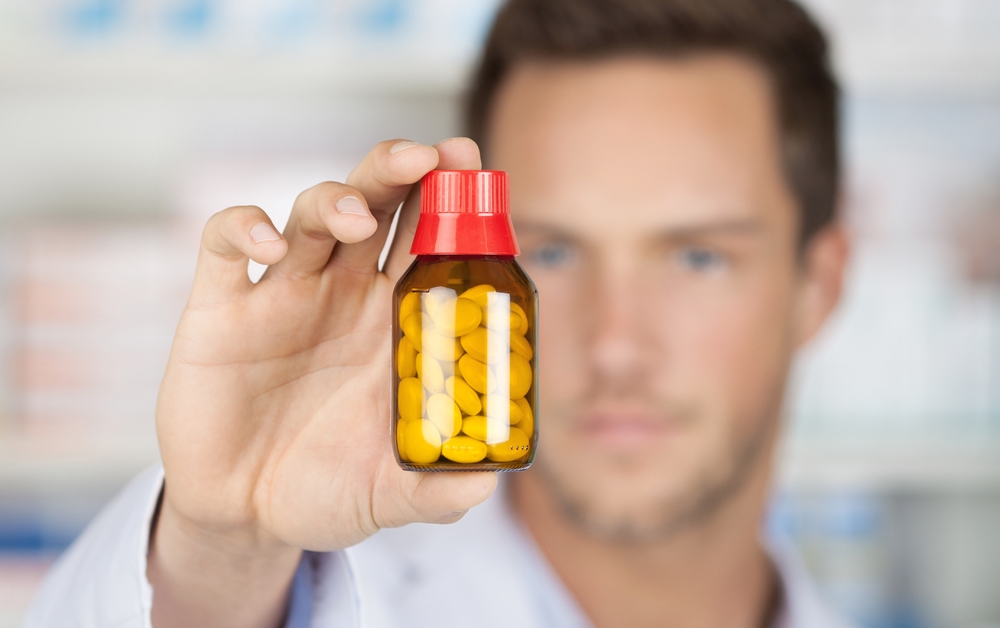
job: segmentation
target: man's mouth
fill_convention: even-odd
[[[586,438],[595,442],[600,446],[615,449],[634,449],[661,443],[663,439],[675,436],[682,431],[684,424],[680,419],[633,408],[601,408],[582,416],[578,424],[579,432]]]

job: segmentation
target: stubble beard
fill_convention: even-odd
[[[575,491],[562,475],[542,458],[535,462],[539,478],[561,514],[573,525],[589,536],[606,542],[632,544],[667,540],[684,531],[699,527],[711,519],[743,491],[759,466],[768,463],[763,458],[768,454],[778,420],[776,411],[754,422],[750,429],[734,434],[719,460],[705,461],[691,482],[678,494],[664,497],[648,509],[654,515],[642,517],[625,513],[618,516],[603,516],[600,504],[595,503],[599,496],[588,495],[586,491]]]

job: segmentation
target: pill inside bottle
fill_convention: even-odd
[[[509,214],[507,173],[499,171],[432,171],[421,181],[421,211],[411,251],[417,258],[399,281],[394,292],[392,442],[399,465],[410,471],[517,471],[530,467],[538,440],[537,413],[538,381],[537,366],[538,298],[534,285],[515,260],[518,249]]]

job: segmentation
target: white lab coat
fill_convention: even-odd
[[[431,628],[469,627],[484,628],[590,628],[589,622],[507,509],[500,490],[496,495],[454,525],[416,525],[382,531],[357,546],[341,552],[305,554],[294,583],[287,628]],[[149,526],[162,484],[162,469],[156,467],[135,479],[93,522],[53,567],[33,602],[24,628],[149,628],[153,591],[145,576]],[[783,588],[783,602],[775,628],[850,628],[822,605],[801,565],[788,550],[771,551]]]

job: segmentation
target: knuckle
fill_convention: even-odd
[[[382,141],[375,145],[371,152],[370,150],[369,156],[378,155],[388,153],[389,149],[401,142],[411,141],[404,138],[395,138]]]
[[[220,226],[222,222],[226,220],[227,215],[231,208],[214,213],[209,219],[208,219],[202,232],[202,240],[204,241],[213,237],[220,232]]]
[[[335,194],[341,185],[340,183],[333,181],[324,181],[317,184],[310,189],[311,194],[314,196],[322,196]]]
[[[220,248],[219,240],[231,241],[233,233],[247,226],[252,222],[266,219],[266,213],[258,206],[231,206],[212,215],[208,220],[202,233],[202,242],[213,249]]]
[[[363,198],[359,191],[352,186],[343,183],[331,181],[325,181],[316,186],[316,192],[330,198],[339,198],[344,196],[353,195]]]
[[[340,184],[340,196],[353,196],[358,198],[363,201],[365,201],[364,194],[360,190],[353,186],[348,184]]]
[[[361,198],[364,198],[355,188],[339,182],[331,181],[325,181],[315,185],[299,194],[294,204],[299,207],[310,207],[319,208],[320,201],[338,199],[341,197],[352,194]]]
[[[243,221],[260,217],[265,214],[261,208],[256,206],[231,206],[213,215],[209,220],[208,224],[220,227],[224,225]]]

